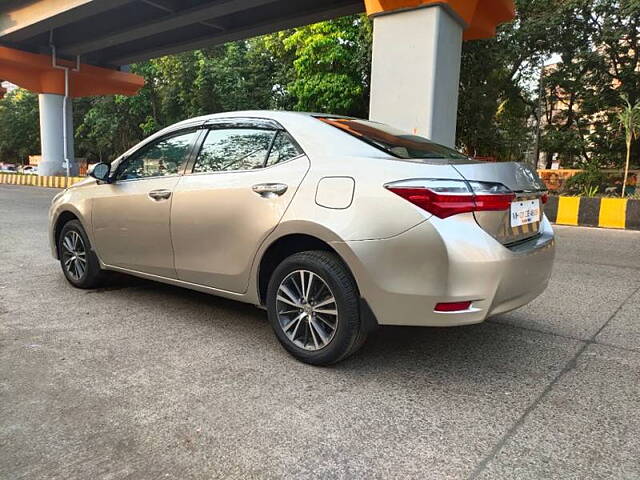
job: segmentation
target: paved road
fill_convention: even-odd
[[[0,186],[0,479],[315,478],[442,478],[525,479],[640,478],[640,233],[558,227],[559,257],[549,290],[531,305],[478,326],[455,329],[381,328],[359,354],[333,368],[311,368],[289,358],[278,345],[261,311],[249,306],[154,283],[125,278],[106,289],[84,292],[70,288],[47,250],[46,211],[54,190]]]

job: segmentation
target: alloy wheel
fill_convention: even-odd
[[[315,351],[323,349],[331,342],[335,335],[339,319],[336,300],[330,288],[320,276],[308,270],[296,270],[285,277],[280,284],[277,294],[276,303],[276,311],[279,324],[288,339],[297,346],[306,350]]]
[[[78,281],[83,277],[87,269],[86,247],[82,238],[78,232],[72,230],[67,232],[63,239],[62,244],[63,250],[62,255],[62,259],[65,270],[72,279]]]

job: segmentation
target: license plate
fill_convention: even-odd
[[[533,223],[539,222],[541,218],[540,207],[540,201],[537,199],[533,200],[517,201],[511,203],[510,214],[510,221],[511,227],[517,227]]]

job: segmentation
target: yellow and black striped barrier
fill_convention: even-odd
[[[613,198],[577,197],[550,196],[548,202],[545,206],[545,213],[551,222],[561,225],[575,225],[608,228],[640,230],[640,200]]]
[[[56,188],[66,188],[85,179],[85,177],[46,176],[0,173],[0,184],[21,185],[25,185],[45,187]]]

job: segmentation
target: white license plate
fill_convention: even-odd
[[[510,221],[511,227],[517,227],[533,223],[539,222],[541,218],[540,205],[540,201],[536,198],[535,200],[517,201],[512,202],[510,210]]]

